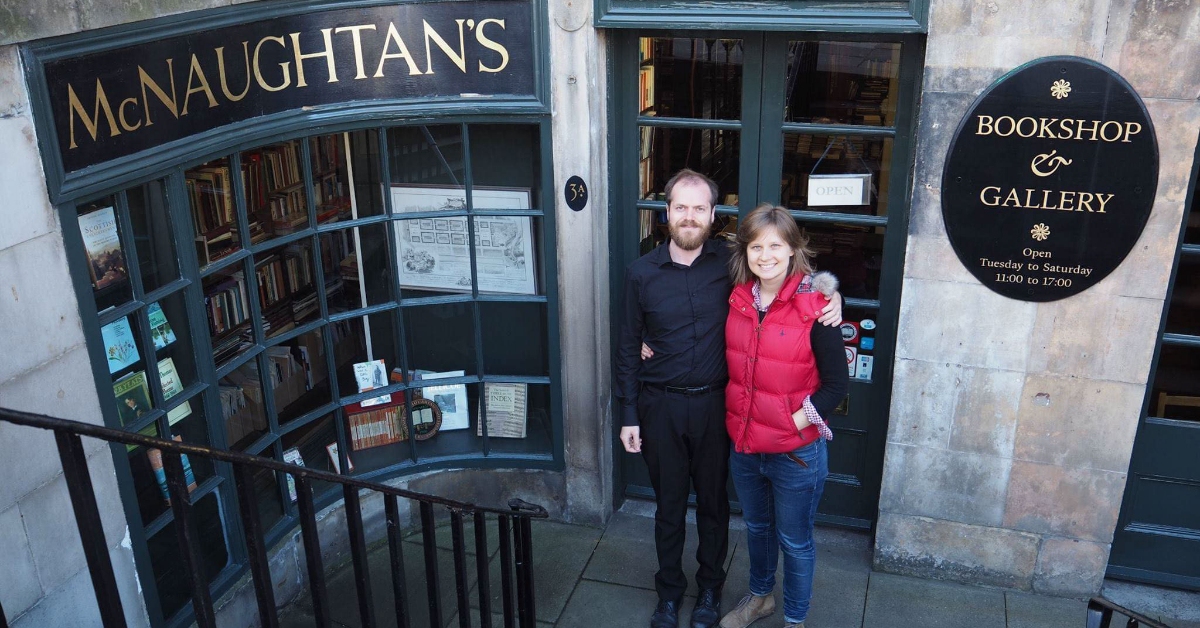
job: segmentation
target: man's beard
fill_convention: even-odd
[[[688,221],[682,223],[669,225],[669,231],[670,237],[677,247],[686,251],[691,251],[700,248],[704,243],[707,238],[707,229],[702,225],[693,221]],[[693,237],[684,234],[681,228],[686,226],[699,228],[699,232]]]

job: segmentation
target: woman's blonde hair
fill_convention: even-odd
[[[795,253],[789,260],[787,277],[802,274],[811,274],[813,270],[810,261],[815,254],[808,246],[808,239],[801,231],[792,217],[785,208],[764,203],[760,205],[739,221],[729,268],[732,281],[736,285],[752,280],[755,276],[750,269],[747,258],[747,250],[750,243],[759,237],[768,229],[773,229]]]

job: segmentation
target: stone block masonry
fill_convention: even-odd
[[[932,0],[916,165],[890,421],[874,561],[877,569],[918,576],[982,583],[1076,598],[1099,592],[1120,507],[1182,215],[1200,120],[1200,73],[1186,64],[1162,64],[1162,58],[1188,58],[1196,42],[1179,34],[1200,25],[1200,5],[1139,0],[1075,0],[1050,8],[1021,0]],[[1006,299],[981,286],[967,274],[950,249],[941,217],[941,174],[953,130],[973,99],[1005,72],[1036,58],[1055,54],[1084,56],[1106,64],[1128,79],[1146,103],[1160,143],[1160,175],[1155,206],[1143,235],[1121,267],[1093,288],[1068,300],[1037,304]]]

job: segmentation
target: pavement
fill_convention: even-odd
[[[815,533],[818,556],[812,604],[807,628],[1084,628],[1086,601],[1043,596],[1025,592],[965,585],[878,572],[871,569],[871,547],[869,535],[819,527]],[[652,504],[630,500],[603,529],[545,521],[533,521],[536,613],[539,628],[646,626],[658,599],[652,585],[657,563],[653,540]],[[1200,594],[1108,582],[1103,592],[1115,601],[1177,628],[1200,628]],[[413,533],[403,542],[410,626],[430,626],[421,537]],[[369,557],[375,615],[380,628],[397,627],[395,604],[391,592],[390,559],[386,542],[373,547]],[[328,582],[333,628],[361,627],[352,567],[343,564],[331,570]],[[729,611],[746,592],[748,569],[744,530],[737,517],[731,525],[727,580],[721,608]],[[438,528],[439,576],[444,626],[458,626],[452,546],[448,526]],[[466,530],[467,576],[473,626],[479,626],[479,599],[473,533]],[[281,612],[282,627],[314,626],[310,600],[303,595]],[[501,608],[495,525],[489,525],[489,578],[493,610]],[[695,525],[690,523],[684,555],[684,571],[691,577],[697,569]],[[692,582],[681,606],[680,622],[685,628],[697,593]],[[755,624],[753,628],[775,628],[783,625],[782,611]],[[498,614],[494,615],[493,626],[504,626]],[[1114,617],[1113,628],[1125,624]],[[783,602],[777,585],[777,602]]]

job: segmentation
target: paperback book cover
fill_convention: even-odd
[[[88,256],[90,271],[94,288],[98,290],[125,279],[128,275],[117,229],[114,208],[110,206],[78,217],[84,245]]]
[[[159,375],[164,401],[168,401],[177,394],[183,392],[184,387],[172,357],[168,357],[158,362]],[[168,420],[170,425],[174,425],[191,414],[190,401],[187,401],[168,412]]]
[[[145,371],[137,371],[121,378],[114,382],[113,387],[119,410],[122,424],[127,425],[151,410],[152,406],[150,399]]]
[[[156,350],[164,348],[176,340],[176,337],[170,325],[168,320],[159,303],[152,303],[147,310],[154,345]]]
[[[134,364],[140,359],[134,335],[127,316],[112,322],[102,328],[102,337],[105,347],[105,352],[111,375],[130,365]]]

